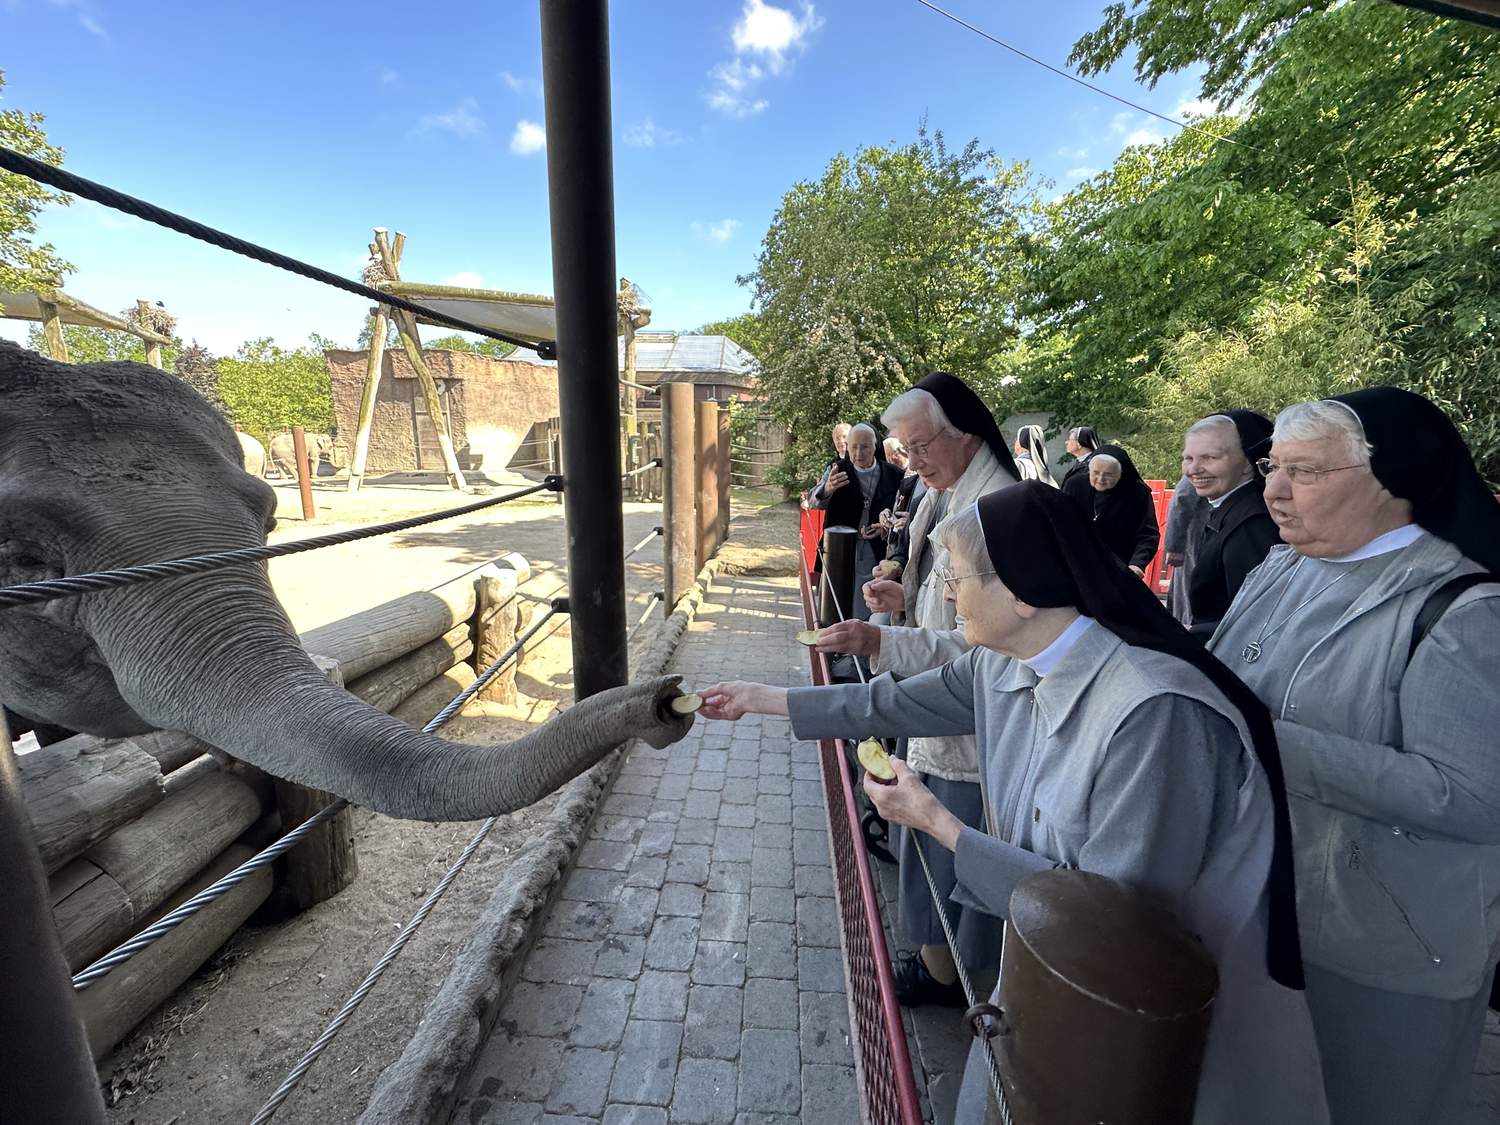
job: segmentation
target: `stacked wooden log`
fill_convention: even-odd
[[[333,797],[274,779],[183,733],[155,732],[134,738],[107,740],[81,734],[19,758],[22,790],[47,874],[53,914],[68,962],[75,972],[158,919],[331,801]],[[515,637],[521,604],[515,589],[530,576],[524,558],[512,555],[430,591],[408,595],[302,635],[304,645],[327,675],[373,705],[417,727],[424,724],[477,676]],[[282,872],[262,871],[80,994],[80,1007],[96,1057],[101,1057],[174,991],[272,895],[278,877],[287,903],[301,910],[338,892],[358,874],[347,809],[289,852]],[[514,663],[481,694],[487,699],[514,700]]]

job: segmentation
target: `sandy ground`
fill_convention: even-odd
[[[113,1122],[147,1125],[248,1121],[348,997],[478,828],[478,824],[426,824],[395,820],[362,810],[355,813],[361,877],[341,895],[286,923],[246,927],[100,1066]],[[560,503],[545,495],[415,530],[272,562],[271,577],[295,626],[302,631],[415,589],[437,585],[510,550],[531,560],[534,576],[526,590],[547,597],[565,586],[566,539]],[[277,1122],[344,1122],[356,1119],[382,1069],[399,1055],[479,913],[549,805],[545,803],[502,819],[395,964],[276,1116]],[[304,522],[295,485],[281,485],[275,542],[471,502],[439,484],[386,481],[369,484],[355,497],[325,478],[316,488],[317,518]],[[517,677],[522,700],[502,718],[459,718],[443,735],[473,742],[502,741],[544,719],[571,694],[571,642],[565,618],[528,654]],[[796,509],[782,505],[755,515],[772,497],[747,493],[738,499],[729,552],[732,567],[752,572],[791,566]],[[662,579],[659,538],[626,564],[632,624]],[[660,505],[630,503],[624,510],[627,548],[660,522]],[[638,649],[661,617],[657,610],[637,637]],[[499,481],[481,493],[506,492],[511,482]]]

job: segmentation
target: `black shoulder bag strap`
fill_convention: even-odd
[[[1487,582],[1500,581],[1500,577],[1486,572],[1475,572],[1462,575],[1443,583],[1428,596],[1415,619],[1408,655],[1408,664],[1414,656],[1419,646],[1454,602],[1465,592],[1475,586]],[[1500,973],[1492,981],[1488,1007],[1500,1013]]]

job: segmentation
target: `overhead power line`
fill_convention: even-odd
[[[917,3],[988,41],[1039,67],[1107,98],[1182,129],[1201,133],[1217,142],[1227,143],[1257,151],[1263,150],[1188,122],[1161,113],[1102,88],[1064,69],[1052,65],[960,18],[956,15],[927,0],[916,0]]]

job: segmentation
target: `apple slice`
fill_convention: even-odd
[[[874,779],[884,784],[893,784],[896,779],[896,774],[890,763],[890,755],[878,739],[869,738],[860,742],[857,747],[857,757],[861,764]]]
[[[673,697],[669,702],[669,708],[675,714],[682,716],[694,713],[700,710],[703,704],[702,696],[695,693]]]
[[[818,639],[818,631],[813,629],[805,629],[798,632],[795,639],[799,643],[809,647],[816,646]]]
[[[893,560],[881,560],[876,565],[876,569],[880,577],[889,580],[894,580],[895,576],[901,571],[901,564]]]

